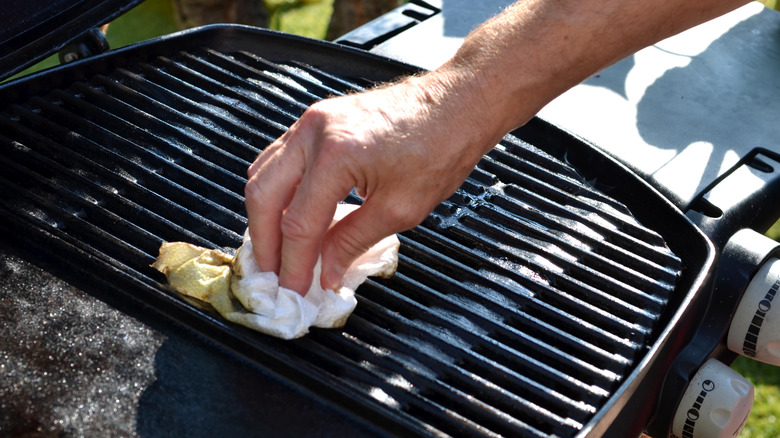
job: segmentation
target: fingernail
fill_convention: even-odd
[[[336,265],[332,265],[334,266],[329,267],[326,273],[325,278],[325,289],[337,290],[341,286],[341,282],[345,271],[343,267]]]

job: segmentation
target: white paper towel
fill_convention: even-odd
[[[278,286],[278,276],[272,272],[261,272],[253,255],[251,240],[245,232],[244,241],[233,258],[217,250],[210,250],[179,242],[162,244],[159,260],[152,266],[165,273],[172,288],[185,295],[208,303],[226,319],[266,334],[284,339],[298,338],[308,333],[309,327],[335,328],[343,326],[356,306],[355,290],[369,276],[391,277],[396,270],[400,243],[396,235],[385,238],[356,260],[345,273],[342,286],[337,292],[320,286],[320,259],[316,264],[313,274],[313,281],[305,297],[289,289]],[[334,223],[358,207],[349,204],[340,204],[334,217]],[[225,267],[230,267],[226,274]]]

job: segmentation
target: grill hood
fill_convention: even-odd
[[[64,47],[74,39],[86,34],[92,29],[109,22],[139,4],[143,0],[5,0],[3,7],[3,13],[0,17],[0,63],[3,67],[0,73],[0,80],[5,79]]]

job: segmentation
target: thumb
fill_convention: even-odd
[[[321,252],[322,258],[322,271],[320,280],[323,287],[329,289],[336,290],[340,287],[345,272],[355,260],[384,238],[402,230],[413,227],[417,224],[401,218],[399,221],[391,220],[387,211],[372,204],[369,199],[361,207],[352,212],[332,226],[323,239]]]

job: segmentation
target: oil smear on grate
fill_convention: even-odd
[[[401,421],[417,434],[436,436],[573,436],[598,411],[640,358],[678,278],[681,263],[655,232],[640,225],[623,205],[589,186],[571,167],[518,138],[508,135],[477,167],[462,187],[420,226],[403,234],[399,270],[391,280],[369,281],[358,290],[359,306],[343,331],[314,330],[302,343],[277,344],[298,360],[289,367],[306,368],[325,382],[336,382],[337,390]],[[109,264],[153,284],[160,279],[150,270],[161,241],[186,241],[209,247],[235,248],[246,224],[242,195],[246,169],[262,147],[282,134],[313,101],[372,85],[368,80],[340,77],[301,62],[276,63],[247,52],[225,53],[206,49],[179,53],[120,68],[4,108],[0,114],[0,210],[4,216],[36,227],[52,238],[66,240],[91,256],[91,262]]]

